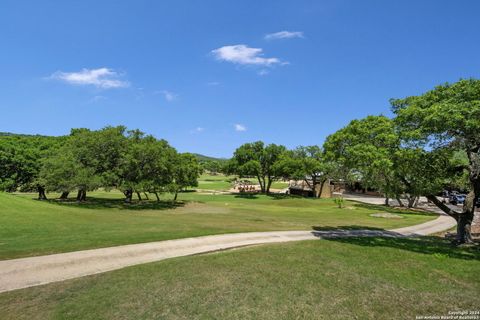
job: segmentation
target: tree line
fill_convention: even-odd
[[[480,80],[468,79],[451,84],[440,85],[422,95],[390,100],[393,117],[379,116],[371,116],[351,121],[348,125],[327,137],[322,147],[315,146],[301,147],[294,150],[287,150],[284,146],[259,142],[244,144],[236,150],[232,159],[227,163],[225,171],[243,176],[253,176],[257,178],[262,191],[268,193],[274,179],[286,178],[303,179],[310,184],[323,183],[327,178],[340,179],[351,183],[360,182],[365,187],[371,187],[385,194],[387,203],[389,198],[396,198],[401,206],[404,199],[408,199],[406,205],[412,207],[420,196],[425,196],[439,208],[457,221],[457,243],[472,242],[471,226],[480,194]],[[436,196],[445,189],[460,189],[468,191],[462,210],[455,210],[440,201]]]
[[[59,192],[62,199],[66,199],[72,191],[77,191],[76,200],[85,201],[88,192],[99,188],[120,190],[124,193],[126,202],[131,202],[134,194],[139,198],[148,197],[147,193],[154,194],[158,201],[161,192],[173,192],[175,201],[179,190],[198,185],[197,179],[200,173],[200,167],[194,155],[187,153],[179,153],[164,140],[159,140],[138,130],[128,130],[123,126],[104,128],[100,130],[72,129],[70,136],[58,137],[24,136],[5,136],[0,138],[0,165],[2,169],[0,179],[0,188],[5,191],[38,191],[39,199],[47,199],[46,192]]]
[[[390,100],[393,117],[379,115],[353,120],[348,125],[327,137],[323,146],[303,146],[290,150],[281,145],[264,143],[260,141],[244,144],[236,149],[232,158],[227,161],[204,160],[200,166],[194,155],[177,153],[166,141],[156,139],[137,130],[127,131],[125,127],[108,127],[101,130],[73,129],[69,136],[60,138],[0,136],[0,189],[7,191],[38,189],[40,198],[45,198],[45,191],[61,191],[63,198],[75,189],[79,201],[84,200],[88,191],[101,187],[121,189],[128,203],[135,192],[140,199],[142,192],[157,195],[162,192],[177,192],[184,188],[197,185],[197,178],[201,169],[256,178],[262,192],[269,193],[272,183],[279,179],[304,180],[312,189],[330,179],[342,180],[350,183],[361,182],[363,187],[373,188],[385,194],[386,198],[398,199],[400,205],[414,206],[419,196],[424,196],[457,221],[457,242],[471,242],[471,228],[476,204],[480,195],[480,80],[470,79],[438,86],[422,95]],[[462,210],[453,210],[435,197],[446,188],[467,190],[468,194]]]

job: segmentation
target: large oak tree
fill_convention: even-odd
[[[440,204],[433,194],[427,196],[444,211],[456,219],[458,223],[457,232],[457,239],[458,243],[471,242],[471,226],[474,216],[475,204],[480,195],[480,80],[470,79],[468,80],[461,80],[453,84],[448,84],[441,85],[423,95],[391,100],[393,111],[396,115],[395,122],[402,132],[405,142],[432,152],[443,149],[448,148],[465,152],[468,159],[468,165],[461,169],[467,170],[470,186],[470,191],[461,211],[456,211]]]

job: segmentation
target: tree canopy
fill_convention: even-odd
[[[256,142],[244,144],[235,150],[233,157],[229,162],[227,166],[230,173],[235,173],[242,177],[255,177],[258,181],[262,192],[269,193],[271,185],[275,179],[281,178],[278,165],[282,155],[286,150],[285,146],[273,144],[265,145],[261,140]]]
[[[188,154],[180,154],[164,140],[159,140],[138,130],[128,130],[123,126],[107,127],[100,130],[72,129],[70,135],[57,138],[52,137],[22,136],[9,135],[0,137],[0,163],[1,167],[0,186],[3,191],[15,191],[19,189],[38,190],[40,199],[45,199],[47,191],[62,192],[62,198],[66,198],[71,191],[77,191],[77,201],[85,201],[87,192],[101,187],[107,189],[115,188],[124,192],[127,202],[131,202],[133,193],[137,194],[149,192],[155,194],[158,200],[158,193],[171,191],[176,193],[187,187],[196,185],[200,169],[196,156]]]
[[[480,195],[480,80],[472,79],[458,81],[453,84],[446,84],[438,86],[422,95],[391,100],[392,108],[396,116],[395,121],[406,145],[419,147],[426,152],[433,154],[450,150],[457,151],[465,154],[468,160],[467,165],[457,167],[459,171],[465,170],[468,176],[469,186],[470,191],[461,212],[456,212],[445,207],[441,208],[458,220],[457,241],[462,242],[471,242],[470,229],[474,214],[475,204]],[[432,193],[428,197],[434,202],[438,202]]]

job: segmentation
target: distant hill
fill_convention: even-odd
[[[202,155],[203,154],[192,153],[197,159],[197,160],[201,162],[204,161],[216,161],[223,162],[228,160],[229,159],[222,158],[218,158]]]
[[[48,136],[41,135],[35,134],[37,135],[25,134],[20,134],[8,132],[0,132],[0,136],[11,136],[28,137],[46,137]]]

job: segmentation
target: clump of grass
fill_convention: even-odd
[[[334,202],[338,207],[339,208],[344,208],[345,206],[345,201],[343,197],[336,197],[335,199],[334,197]]]

